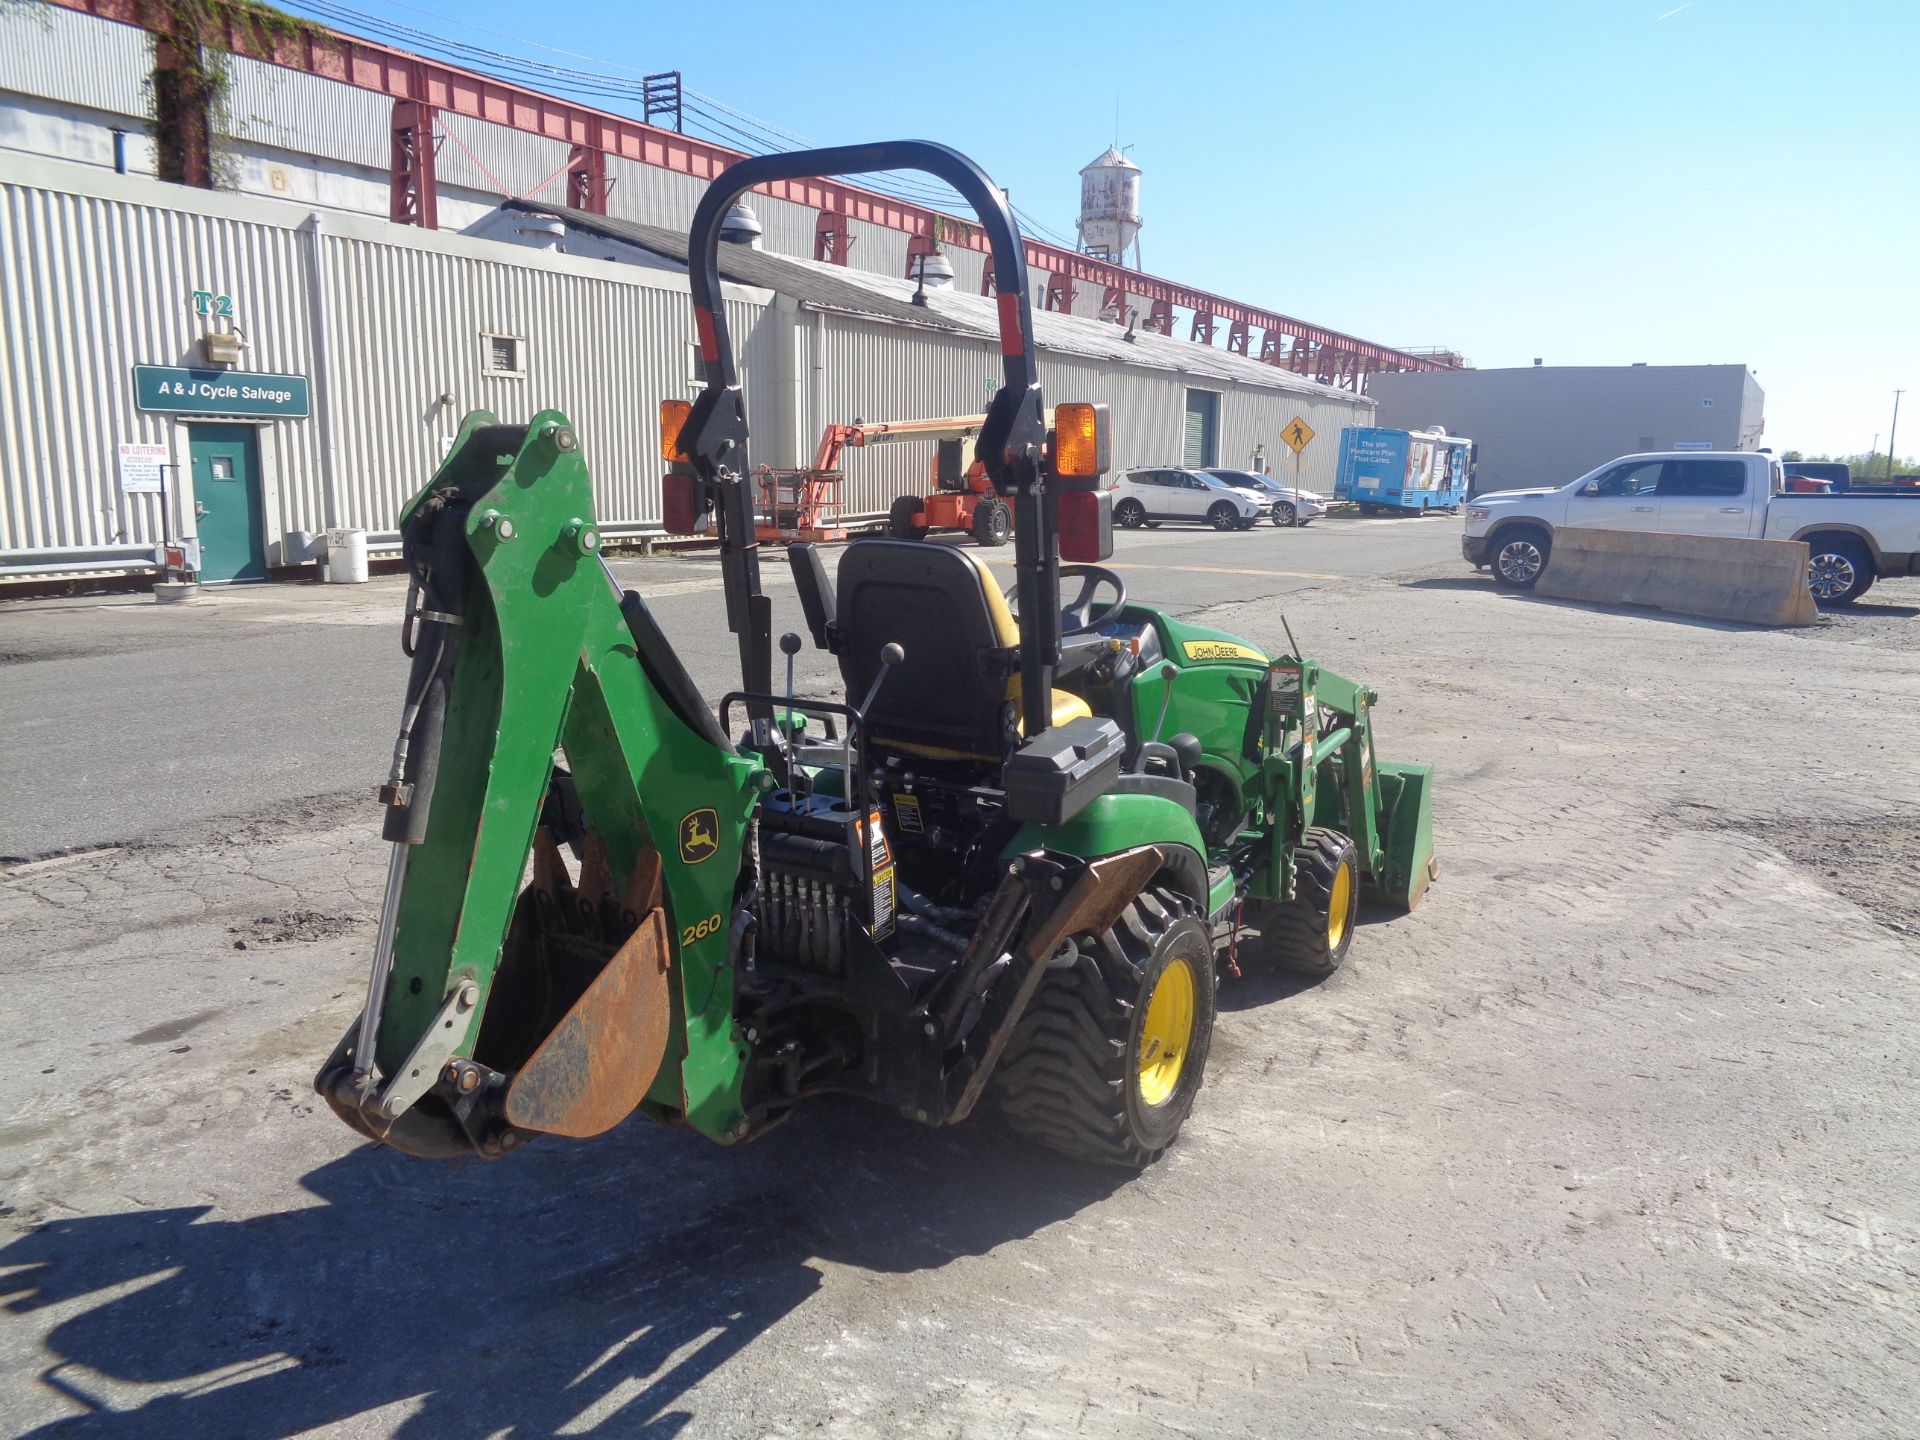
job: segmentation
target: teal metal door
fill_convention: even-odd
[[[1218,465],[1218,393],[1194,389],[1186,391],[1183,464],[1191,470]]]
[[[248,425],[198,424],[189,427],[191,469],[201,555],[200,579],[208,582],[262,580],[267,576],[256,428]]]

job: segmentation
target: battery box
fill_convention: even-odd
[[[1124,733],[1113,720],[1103,717],[1080,717],[1052,727],[1017,751],[1006,763],[1003,774],[1008,816],[1022,823],[1060,825],[1078,813],[1113,784],[1119,775],[1127,741]]]

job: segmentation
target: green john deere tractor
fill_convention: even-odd
[[[713,182],[693,220],[689,278],[707,385],[697,401],[662,405],[668,529],[716,528],[744,685],[710,709],[639,594],[623,592],[601,560],[589,478],[570,422],[550,410],[519,426],[472,414],[442,468],[401,517],[412,589],[404,631],[413,666],[384,804],[392,859],[365,1007],[315,1081],[353,1128],[415,1154],[497,1156],[540,1134],[589,1137],[640,1111],[728,1142],[754,1137],[816,1094],[863,1095],[931,1125],[961,1122],[989,1096],[1013,1128],[1072,1156],[1139,1167],[1165,1150],[1193,1105],[1209,1051],[1218,964],[1233,964],[1242,920],[1262,932],[1246,959],[1321,975],[1342,963],[1361,896],[1410,910],[1433,875],[1429,769],[1375,760],[1368,691],[1295,654],[1278,656],[1132,601],[1112,569],[1104,413],[1092,405],[1044,406],[1035,371],[1024,251],[1001,192],[961,154],[922,141],[749,158]],[[784,635],[786,690],[775,692],[771,604],[760,588],[743,408],[718,288],[718,224],[737,195],[766,181],[911,168],[944,178],[975,206],[993,254],[1005,371],[976,453],[1016,512],[1016,590],[1009,596],[968,549],[864,539],[842,549],[834,584],[814,546],[788,549],[812,642],[838,657],[845,694],[828,700],[793,693],[798,634]]]

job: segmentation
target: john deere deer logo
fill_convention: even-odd
[[[679,825],[679,851],[682,862],[689,865],[699,863],[711,857],[719,848],[717,833],[717,812],[711,808],[700,808],[684,816]]]

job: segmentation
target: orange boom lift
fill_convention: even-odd
[[[890,508],[887,532],[897,538],[920,538],[936,528],[969,531],[980,545],[1005,545],[1012,533],[1012,508],[996,494],[981,465],[966,465],[965,451],[986,420],[983,415],[916,420],[864,422],[826,427],[810,468],[782,470],[764,466],[757,471],[756,535],[760,540],[795,541],[843,540],[847,534],[843,521],[841,457],[844,449],[908,441],[936,441],[937,449],[931,468],[931,494],[898,497]]]

